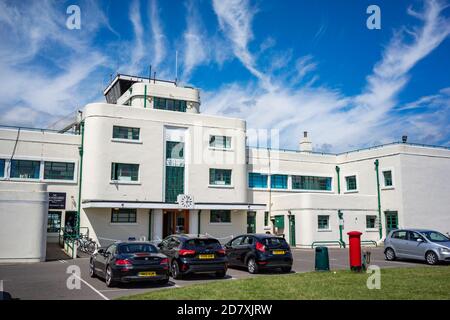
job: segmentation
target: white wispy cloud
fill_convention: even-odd
[[[130,62],[128,66],[126,66],[128,74],[139,74],[142,69],[142,61],[145,56],[146,51],[146,47],[144,44],[144,29],[142,21],[140,7],[140,2],[137,0],[131,1],[130,9],[129,18],[132,23],[134,35],[134,43],[131,50],[128,51],[131,52]]]
[[[153,51],[153,57],[151,61],[156,70],[166,58],[166,38],[162,28],[157,1],[155,0],[151,0],[149,4],[151,32],[152,34],[152,40],[154,44]]]

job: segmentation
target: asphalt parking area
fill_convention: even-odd
[[[105,300],[127,295],[137,294],[154,290],[169,290],[174,288],[212,281],[229,281],[249,277],[257,277],[261,275],[277,275],[281,272],[266,272],[253,276],[243,269],[229,269],[224,279],[219,279],[209,275],[200,275],[181,280],[172,280],[166,285],[160,285],[148,283],[123,284],[115,288],[108,288],[102,279],[90,278],[88,273],[89,263],[89,258],[82,258],[74,260],[59,260],[47,262],[28,264],[22,264],[0,265],[0,288],[14,299],[31,299],[35,300],[58,299]],[[308,272],[314,270],[315,252],[311,249],[293,249],[294,260],[293,272]],[[382,268],[399,267],[425,266],[425,262],[407,261],[384,261],[383,248],[365,248],[371,252],[371,264],[376,265]],[[348,260],[348,249],[329,248],[330,267],[332,270],[347,269],[349,265]],[[69,267],[74,268],[78,267],[80,272],[79,281],[80,285],[79,289],[68,289],[67,283],[69,279],[69,284],[73,284],[74,278],[69,278],[71,273],[67,271]]]

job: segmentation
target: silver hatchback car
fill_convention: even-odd
[[[439,262],[450,262],[450,239],[446,236],[436,231],[420,229],[398,229],[390,232],[384,241],[385,251],[384,251],[386,260],[392,261],[397,258],[401,258],[421,260],[425,260],[428,264],[433,265]]]

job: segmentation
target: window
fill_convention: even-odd
[[[175,203],[179,194],[184,194],[184,167],[166,166],[166,170],[165,193],[165,203]]]
[[[0,178],[3,178],[5,175],[5,161],[4,159],[0,159]]]
[[[416,232],[410,232],[412,231],[408,232],[409,236],[410,237],[408,237],[410,241],[415,241],[416,243],[418,239],[421,239],[422,241],[426,241],[425,240],[421,235]]]
[[[386,171],[383,171],[384,186],[387,187],[393,186],[392,171],[390,170]]]
[[[182,142],[166,141],[166,159],[184,159],[184,143]]]
[[[210,169],[210,185],[231,185],[231,173],[232,171],[228,169]]]
[[[392,238],[398,239],[401,240],[406,240],[407,238],[407,231],[398,231],[393,233]]]
[[[377,216],[375,215],[369,215],[367,216],[366,217],[366,229],[375,229],[376,227]]]
[[[136,223],[137,221],[137,210],[135,209],[112,209],[111,218],[111,223]]]
[[[233,247],[240,245],[241,245],[242,242],[244,238],[244,236],[239,236],[241,237],[238,237],[231,241],[230,245]]]
[[[287,182],[288,176],[286,175],[271,175],[271,182],[270,184],[272,189],[287,189]]]
[[[113,138],[116,139],[137,140],[139,140],[140,134],[140,130],[139,128],[135,128],[118,126],[113,126]]]
[[[356,177],[354,174],[353,176],[349,176],[345,177],[346,183],[346,187],[347,191],[352,191],[357,190],[357,182]]]
[[[211,210],[210,213],[210,223],[231,223],[231,211],[229,210]]]
[[[50,162],[46,161],[45,163],[44,161],[44,179],[49,180],[74,180],[74,163],[58,162]]]
[[[60,231],[61,225],[61,212],[55,212],[52,211],[48,212],[48,217],[47,232],[50,233],[57,233]]]
[[[254,238],[252,237],[246,236],[243,241],[242,244],[245,245],[252,245],[254,242]]]
[[[444,235],[438,232],[432,231],[426,231],[421,233],[424,234],[427,239],[433,242],[446,242],[450,241],[450,239]]]
[[[332,179],[331,177],[325,177],[305,176],[292,176],[292,189],[309,190],[327,191],[331,191]]]
[[[212,135],[214,136],[210,136],[209,146],[213,148],[226,149],[230,149],[231,147],[231,137],[225,136],[218,136]]]
[[[318,218],[318,229],[321,230],[329,230],[329,216],[327,215],[319,215]]]
[[[267,188],[267,184],[268,176],[267,174],[253,173],[249,173],[249,188]]]
[[[12,160],[11,163],[11,175],[10,173],[11,178],[30,179],[39,179],[40,171],[40,161],[22,160]]]
[[[265,211],[264,216],[264,226],[268,226],[269,224],[269,212],[267,211]]]
[[[112,163],[111,176],[111,180],[116,181],[138,181],[139,171],[139,165],[137,164]]]
[[[186,101],[180,100],[167,99],[165,98],[154,97],[154,109],[167,110],[173,111],[186,112]]]

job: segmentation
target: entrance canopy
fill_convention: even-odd
[[[85,200],[82,204],[83,209],[94,208],[118,208],[141,209],[187,209],[182,207],[177,203],[152,202],[146,201],[118,201],[96,200]],[[200,210],[265,210],[267,205],[263,204],[235,203],[196,203],[189,209]]]

